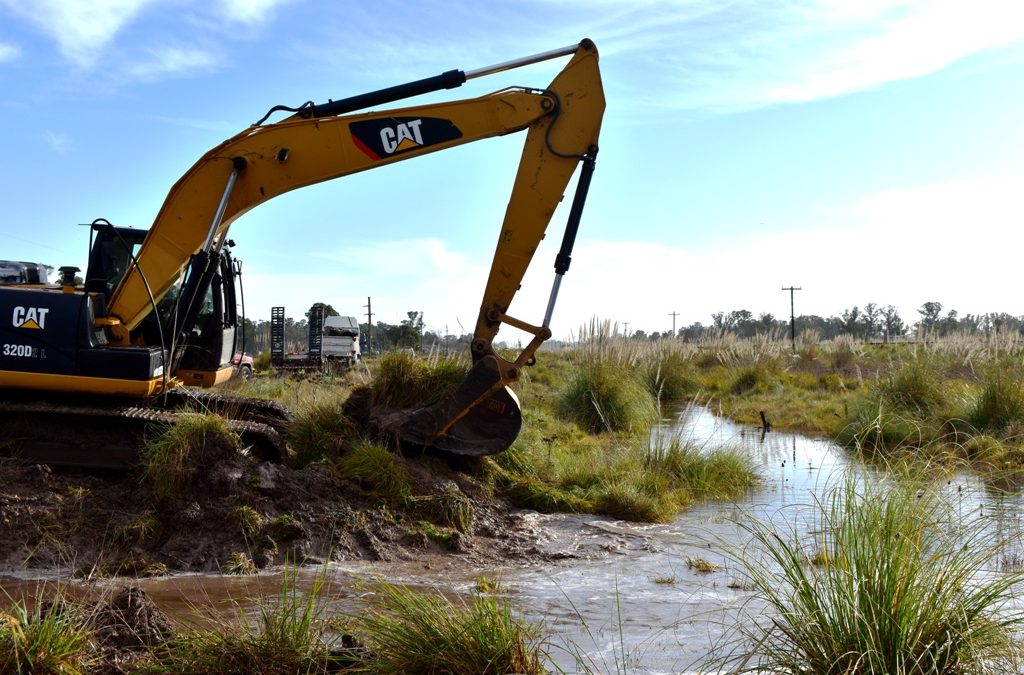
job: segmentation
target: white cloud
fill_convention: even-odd
[[[1024,7],[1018,3],[994,0],[965,3],[960,0],[876,0],[868,3],[833,0],[793,3],[766,3],[754,0],[694,2],[686,0],[636,6],[636,15],[617,13],[614,25],[596,25],[607,37],[601,46],[603,53],[628,55],[646,64],[650,72],[662,81],[656,92],[637,93],[643,101],[684,110],[706,109],[731,111],[831,97],[893,81],[929,75],[976,54],[1024,42]]]
[[[0,42],[0,63],[12,62],[21,57],[21,50],[19,46],[12,44]]]
[[[292,0],[221,0],[221,12],[229,19],[246,24],[253,24],[260,23],[268,19],[273,13],[275,9]]]
[[[71,147],[71,142],[70,137],[66,134],[61,132],[47,131],[44,135],[44,139],[46,143],[52,151],[58,154],[65,154]]]
[[[173,47],[153,48],[146,50],[147,55],[145,59],[137,61],[125,68],[125,75],[128,79],[138,81],[151,81],[168,77],[183,76],[200,71],[208,71],[218,68],[218,61],[213,54],[202,50]]]
[[[11,12],[34,25],[57,43],[62,54],[76,65],[83,68],[91,67],[107,44],[115,38],[118,32],[141,12],[145,6],[153,3],[157,0],[92,0],[85,2],[78,0],[35,0],[28,2],[17,0],[0,0]]]
[[[568,338],[594,317],[650,332],[672,329],[671,312],[678,312],[677,328],[698,321],[708,326],[713,312],[743,309],[788,318],[789,295],[781,288],[792,285],[804,288],[796,296],[796,313],[828,316],[871,302],[896,305],[909,323],[917,319],[916,309],[931,299],[963,314],[1002,311],[1024,316],[1024,297],[1019,292],[1019,255],[1024,246],[1024,201],[1019,196],[1022,174],[885,191],[833,209],[829,217],[845,222],[844,227],[745,237],[721,248],[703,249],[653,242],[579,240],[571,269],[564,279],[551,326],[556,338]],[[473,331],[491,256],[452,250],[438,239],[416,239],[364,245],[321,256],[314,273],[275,274],[266,270],[281,268],[247,256],[246,294],[252,319],[268,318],[270,305],[286,305],[290,316],[299,316],[315,301],[326,301],[343,313],[365,315],[366,296],[371,296],[376,320],[397,324],[409,310],[424,311],[429,330]],[[509,312],[530,324],[542,321],[553,279],[552,262],[558,241],[544,241]],[[506,328],[498,339],[514,342],[523,334]]]

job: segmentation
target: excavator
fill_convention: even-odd
[[[173,185],[149,230],[118,227],[101,218],[91,224],[88,268],[82,280],[77,267],[61,267],[59,283],[0,286],[0,424],[5,429],[0,450],[29,456],[43,462],[116,467],[132,461],[132,443],[119,446],[111,438],[120,431],[138,434],[154,421],[172,423],[182,409],[216,409],[264,459],[280,459],[285,448],[280,434],[289,412],[274,404],[218,394],[208,389],[230,378],[236,342],[235,279],[241,270],[230,254],[229,226],[247,211],[285,192],[483,139],[525,130],[524,147],[486,283],[471,346],[472,365],[464,382],[442,402],[406,413],[391,425],[400,441],[463,455],[495,454],[508,448],[520,432],[523,416],[511,386],[551,334],[550,324],[563,276],[567,271],[595,165],[605,104],[595,44],[587,38],[577,44],[473,70],[458,70],[338,100],[271,108],[260,120],[208,151]],[[580,169],[561,245],[554,262],[555,275],[542,321],[534,324],[506,313],[578,165]],[[459,87],[469,80],[561,57],[571,58],[546,88],[511,87],[476,98],[382,110],[376,107],[424,94]],[[492,345],[503,324],[524,331],[533,337],[515,358],[504,358]],[[43,431],[70,427],[77,443],[69,442],[68,433],[46,438]]]

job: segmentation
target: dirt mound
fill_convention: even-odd
[[[428,562],[432,557],[458,555],[469,565],[536,559],[536,534],[515,509],[492,493],[476,469],[428,455],[393,458],[409,478],[410,491],[401,498],[385,497],[358,479],[345,478],[329,464],[316,464],[303,469],[258,462],[235,451],[223,455],[195,477],[186,489],[172,497],[157,498],[143,471],[92,473],[0,461],[0,569],[62,569],[86,578],[116,575],[149,576],[175,571],[244,572],[286,562],[318,563],[327,560],[399,560]]]
[[[138,647],[154,647],[167,641],[172,635],[172,629],[169,622],[142,589],[128,586],[122,590],[106,605],[97,611],[94,624],[96,636],[103,644],[116,649],[126,649]]]

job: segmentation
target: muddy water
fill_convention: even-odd
[[[504,596],[526,618],[541,625],[551,640],[550,655],[555,665],[572,674],[582,661],[594,673],[676,673],[705,671],[713,652],[727,651],[735,638],[734,626],[759,612],[753,594],[724,551],[743,546],[747,536],[737,522],[749,516],[780,522],[784,530],[814,536],[810,505],[847,463],[844,453],[828,442],[774,431],[763,436],[758,429],[731,423],[701,407],[687,408],[653,432],[657,438],[676,436],[707,449],[728,445],[744,447],[759,463],[762,483],[737,503],[710,503],[693,508],[668,525],[640,525],[591,516],[526,514],[526,518],[542,536],[540,547],[563,561],[541,569],[466,570],[456,559],[402,564],[362,563],[331,564],[325,573],[330,610],[358,613],[373,590],[373,579],[442,589],[446,593],[468,596],[481,573],[501,581]],[[181,575],[138,582],[162,610],[176,617],[194,616],[197,607],[214,620],[237,621],[238,606],[253,612],[259,600],[279,594],[281,574],[264,573],[253,577]],[[948,488],[963,518],[981,517],[986,525],[1019,537],[1022,510],[1020,499],[988,496],[981,485],[967,476],[951,479]],[[0,576],[0,587],[13,595],[34,595],[42,580],[35,576],[25,579]],[[123,586],[124,579],[78,587],[76,592],[98,594]],[[299,587],[309,588],[320,570],[302,570]],[[700,571],[698,563],[710,563],[709,571]],[[1022,558],[1019,548],[1009,555]]]

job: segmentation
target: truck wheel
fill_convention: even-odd
[[[244,381],[248,381],[252,378],[253,374],[252,367],[248,364],[241,364],[238,370],[238,378]]]

